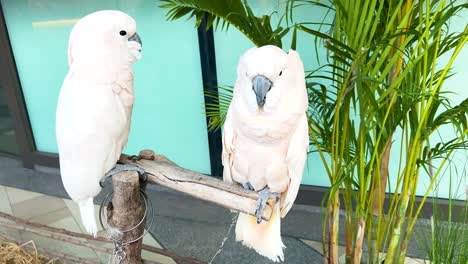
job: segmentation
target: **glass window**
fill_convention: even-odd
[[[135,92],[136,100],[133,113],[131,130],[128,145],[124,152],[130,154],[137,154],[141,149],[149,148],[168,156],[181,166],[204,173],[210,173],[210,167],[206,123],[204,114],[203,91],[197,32],[192,23],[183,21],[173,22],[165,22],[165,11],[159,8],[156,0],[105,0],[99,1],[63,0],[1,0],[17,66],[36,145],[39,151],[57,152],[55,136],[55,114],[57,99],[62,82],[68,70],[67,59],[68,38],[71,28],[80,17],[92,12],[105,9],[122,10],[136,19],[139,34],[143,42],[143,58],[134,66],[135,74]]]
[[[0,152],[12,154],[18,154],[18,148],[16,138],[15,129],[14,131],[12,120],[8,109],[7,100],[5,96],[4,87],[0,85]]]

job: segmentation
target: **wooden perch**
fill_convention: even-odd
[[[142,150],[137,158],[122,154],[119,161],[120,163],[129,164],[133,163],[144,169],[148,176],[148,182],[161,185],[190,195],[199,199],[214,203],[226,208],[236,210],[246,214],[255,215],[258,194],[254,191],[248,191],[236,184],[225,182],[215,177],[212,177],[180,167],[162,155],[158,155],[150,150]],[[265,207],[262,215],[262,219],[268,221],[273,211],[274,199],[270,199]]]
[[[126,171],[115,174],[112,178],[114,193],[112,200],[112,206],[107,206],[107,217],[109,225],[121,231],[128,230],[128,232],[121,234],[121,239],[124,243],[123,248],[125,255],[124,259],[118,263],[127,264],[141,264],[142,237],[144,230],[146,219],[145,210],[152,210],[148,208],[145,208],[143,200],[140,194],[139,176],[137,172],[133,171]]]
[[[71,231],[60,228],[51,227],[41,224],[36,223],[20,218],[7,214],[3,212],[0,212],[0,218],[15,222],[16,229],[21,230],[27,230],[31,228],[38,231],[33,233],[46,237],[50,238],[54,238],[58,236],[48,234],[61,234],[61,238],[67,237],[71,237],[102,242],[107,243],[111,243],[110,239],[103,237],[94,237],[90,235]],[[168,250],[147,245],[142,245],[142,249],[150,252],[162,255],[167,256],[174,259],[175,261],[184,263],[201,264],[207,264],[192,257],[180,256],[173,252],[168,251]],[[110,249],[97,250],[99,251],[103,251],[107,253],[111,253]],[[3,221],[0,221],[0,226],[1,226],[7,223]],[[20,241],[16,241],[15,239],[9,238],[9,240],[14,241],[20,243]],[[88,247],[92,244],[87,242],[87,246],[81,245],[82,246]],[[72,243],[70,241],[66,241],[62,239],[58,239],[68,243]],[[144,263],[151,263],[150,261],[144,260]],[[79,261],[75,263],[86,263]],[[40,232],[45,231],[47,232]]]

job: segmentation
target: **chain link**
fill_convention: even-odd
[[[151,201],[147,195],[144,191],[140,190],[139,192],[144,201],[145,207],[145,211],[143,216],[139,223],[133,227],[127,230],[121,231],[114,227],[110,226],[107,220],[107,216],[104,212],[103,208],[105,203],[109,200],[113,193],[114,192],[109,193],[103,200],[99,212],[99,219],[100,223],[104,230],[108,233],[109,237],[112,241],[114,246],[112,255],[109,258],[108,264],[120,264],[126,259],[126,254],[124,250],[124,246],[135,242],[143,238],[147,234],[153,223],[154,219],[154,212]],[[132,231],[139,227],[144,221],[148,214],[149,210],[151,210],[151,217],[149,220],[149,226],[144,231],[142,235],[137,238],[130,241],[123,241],[123,234]]]
[[[109,259],[109,263],[116,264],[121,264],[124,259],[125,259],[126,255],[125,251],[124,251],[122,242],[121,240],[119,241],[115,241],[113,242],[114,246],[113,253],[110,260]]]

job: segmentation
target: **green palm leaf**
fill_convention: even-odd
[[[284,28],[278,25],[274,30],[271,25],[271,15],[264,15],[259,17],[255,15],[246,1],[236,0],[225,0],[221,1],[205,0],[161,0],[164,4],[159,6],[163,8],[169,9],[166,15],[169,20],[175,20],[187,16],[190,18],[195,17],[197,28],[200,24],[205,16],[207,20],[206,29],[214,24],[216,28],[221,24],[221,29],[227,30],[230,25],[234,26],[253,42],[256,46],[271,45],[282,47],[281,38],[289,32],[289,28]]]
[[[221,128],[224,123],[232,98],[233,94],[233,86],[218,86],[218,91],[205,91],[205,96],[212,99],[212,103],[206,105],[205,110],[206,108],[206,115],[209,119],[208,130],[213,131]]]

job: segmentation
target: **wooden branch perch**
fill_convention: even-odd
[[[98,237],[94,238],[93,236],[81,233],[70,231],[65,229],[52,227],[36,223],[13,216],[4,212],[0,212],[0,218],[2,218],[15,222],[17,226],[23,226],[49,232],[61,234],[66,236],[91,240],[108,243],[112,243],[109,239],[104,237]],[[176,261],[186,262],[194,264],[207,264],[192,257],[180,256],[175,253],[169,251],[165,249],[157,248],[152,246],[146,245],[142,245],[142,249],[150,252],[166,256],[172,258]],[[145,260],[144,259],[144,263],[152,263]],[[5,222],[0,221],[0,225]],[[42,232],[38,232],[35,234],[39,234]],[[51,236],[45,236],[51,238]],[[15,239],[9,239],[13,241]],[[81,261],[77,263],[82,263]]]
[[[236,210],[246,214],[255,215],[258,194],[254,191],[247,191],[237,184],[225,182],[217,178],[208,176],[180,167],[162,155],[158,155],[150,150],[144,150],[140,152],[138,159],[124,154],[121,155],[119,162],[126,164],[134,164],[145,170],[148,175],[148,183],[157,184],[185,193],[202,200],[214,203],[226,208]],[[265,207],[262,215],[262,219],[268,221],[273,211],[274,199],[270,199]]]

